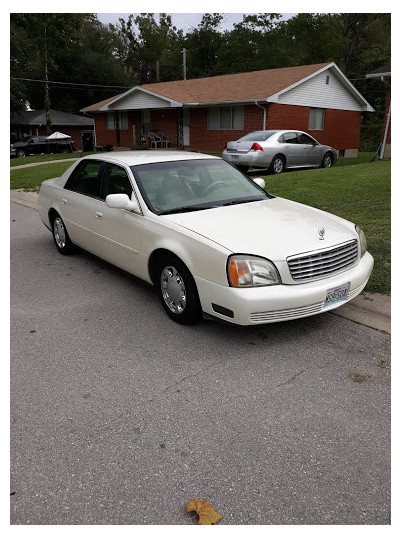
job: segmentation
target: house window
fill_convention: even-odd
[[[142,109],[141,114],[141,135],[145,137],[146,135],[147,137],[150,130],[150,110],[148,109]]]
[[[324,130],[325,109],[319,108],[310,108],[309,111],[309,127],[308,125],[309,130]]]
[[[128,115],[127,111],[118,111],[112,112],[107,113],[107,130],[116,130],[118,125],[119,130],[128,130]]]
[[[226,107],[216,107],[208,108],[207,119],[207,130],[244,130],[244,106],[228,106]]]

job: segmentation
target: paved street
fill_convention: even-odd
[[[244,328],[208,321],[190,328],[174,324],[165,314],[150,286],[82,251],[66,258],[57,253],[52,238],[34,210],[11,202],[11,523],[15,525],[173,525],[198,524],[195,515],[185,513],[186,503],[193,498],[207,499],[223,517],[218,525],[324,525],[328,524],[385,525],[390,524],[390,335],[331,313],[286,323]]]

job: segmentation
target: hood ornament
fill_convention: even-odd
[[[320,240],[324,240],[325,234],[325,229],[324,227],[320,227],[318,230],[319,238]]]

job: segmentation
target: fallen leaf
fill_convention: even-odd
[[[350,379],[354,382],[359,383],[363,382],[369,379],[371,379],[371,375],[367,374],[360,374],[355,372],[351,372],[349,375]]]
[[[201,500],[195,498],[188,502],[186,506],[187,512],[195,511],[199,517],[199,525],[209,525],[217,523],[223,517],[217,513],[207,499]]]

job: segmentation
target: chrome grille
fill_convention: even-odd
[[[288,264],[292,278],[296,281],[304,281],[315,280],[327,277],[344,270],[355,264],[358,258],[358,244],[356,239],[340,245],[336,247],[307,254],[287,258]]]

